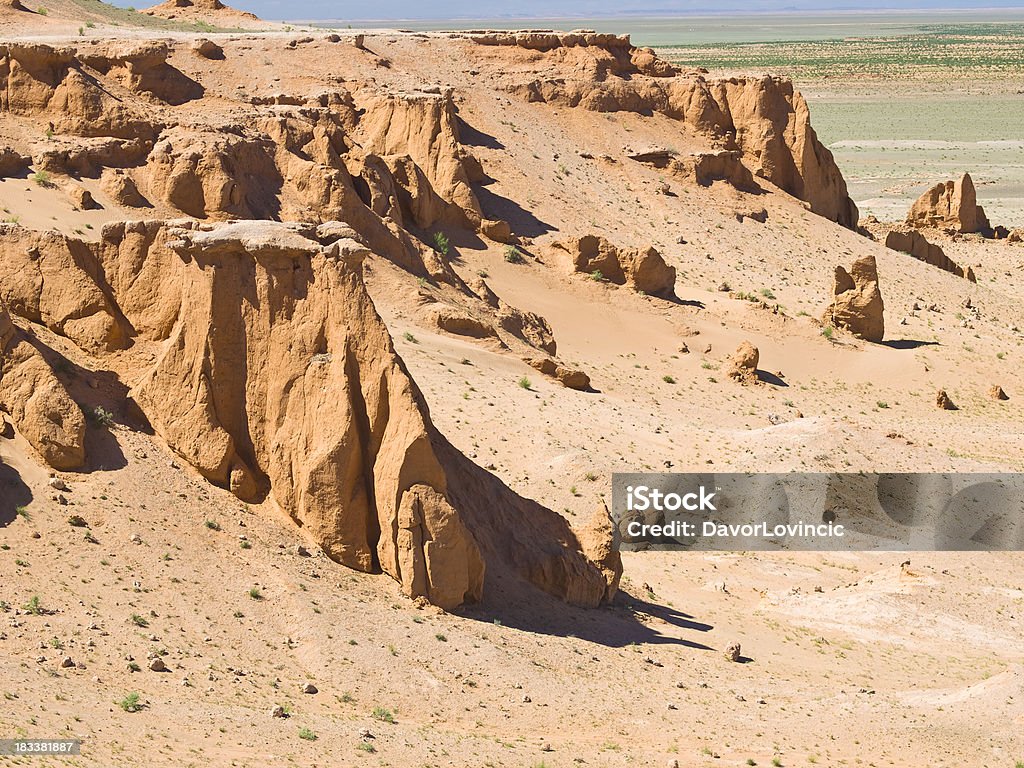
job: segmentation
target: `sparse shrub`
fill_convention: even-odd
[[[106,410],[101,406],[96,406],[91,413],[92,419],[97,425],[108,428],[114,424],[114,418],[112,413]]]
[[[525,260],[521,251],[515,245],[508,245],[504,250],[504,258],[506,262],[513,264],[522,264]]]
[[[34,173],[31,178],[35,183],[41,187],[47,188],[53,186],[53,183],[49,171],[41,170]]]
[[[664,375],[662,378],[663,381],[668,384],[674,384],[677,382],[676,381],[673,376],[669,375]]]
[[[84,518],[76,514],[69,516],[68,521],[69,525],[73,527],[87,527],[88,523]]]
[[[436,639],[441,642],[447,642],[447,637],[443,634],[438,632],[435,636]]]
[[[249,597],[254,600],[258,601],[264,599],[261,591],[258,587],[254,586],[248,591]]]
[[[888,403],[884,401],[877,401],[876,404],[877,408],[882,409],[888,409],[889,407]]]
[[[384,707],[377,706],[373,709],[372,716],[376,719],[391,724],[395,724],[395,719],[393,713]]]
[[[604,282],[605,280],[603,273],[599,270],[595,270],[590,274],[590,278],[596,282]]]
[[[524,389],[529,390],[531,389],[532,385],[528,377],[524,376],[518,382],[518,386]]]
[[[246,550],[251,549],[251,543],[247,540],[241,540],[240,545],[241,549]]]
[[[47,16],[48,14],[48,9],[42,6],[41,6],[37,8],[36,12],[40,15]]]
[[[361,751],[371,754],[376,753],[376,748],[370,743],[366,741],[363,741],[358,744],[356,748]]]
[[[141,628],[145,628],[149,626],[148,620],[144,617],[138,614],[131,614],[130,620],[134,625]]]
[[[432,238],[434,249],[443,255],[447,256],[450,251],[450,241],[444,232],[435,232]]]
[[[213,520],[206,520],[204,524],[206,528],[215,531],[221,531],[221,526],[217,521]]]
[[[143,705],[140,702],[140,695],[136,692],[130,692],[121,700],[115,703],[124,711],[130,713],[134,713],[140,711]]]
[[[403,337],[407,342],[414,343],[418,343],[417,338],[410,332],[404,332]]]
[[[304,728],[300,729],[298,734],[299,738],[304,740],[311,741],[316,741],[318,737],[313,731],[308,728]]]
[[[41,601],[38,595],[33,595],[23,607],[24,611],[32,615],[42,615],[47,611],[41,606]]]
[[[776,297],[772,290],[767,288],[763,288],[760,292],[762,297],[769,300],[773,300],[777,298]]]
[[[828,340],[833,341],[834,329],[832,326],[827,326],[822,329],[821,334],[823,336]]]
[[[15,511],[17,516],[27,520],[31,518],[28,510],[26,506],[21,505],[16,507]]]

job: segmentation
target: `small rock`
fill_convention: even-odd
[[[271,711],[271,716],[274,718],[286,718],[287,714],[283,706],[279,705],[275,705]]]
[[[168,670],[163,660],[158,656],[152,659],[149,665],[149,670],[156,672],[163,672]]]
[[[741,649],[741,645],[738,643],[732,643],[727,648],[725,652],[725,657],[730,661],[735,662],[739,662],[742,656]]]
[[[57,477],[51,477],[49,481],[49,486],[54,489],[60,491],[69,491],[70,489],[63,479]]]
[[[296,555],[303,557],[310,557],[311,555],[307,548],[300,544],[296,548]]]
[[[62,658],[61,667],[64,668],[70,668],[75,666],[73,659],[69,656]]]
[[[302,692],[306,694],[318,694],[318,689],[315,685],[311,683],[307,683],[302,687]]]
[[[1000,385],[993,385],[989,390],[989,397],[996,400],[1004,401],[1009,399],[1008,395],[1007,395]]]
[[[936,397],[936,406],[941,409],[948,410],[959,410],[953,402],[948,395],[945,390],[939,390]]]
[[[131,543],[138,545],[142,545],[142,539],[139,533],[133,533],[130,538]]]

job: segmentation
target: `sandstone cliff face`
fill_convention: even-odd
[[[834,291],[834,298],[824,317],[825,322],[847,330],[856,336],[876,343],[882,341],[884,334],[884,303],[879,289],[877,268],[874,256],[866,256],[855,261],[848,272],[842,265],[835,268]]]
[[[476,544],[445,497],[447,477],[437,458],[420,397],[394,354],[387,332],[362,287],[359,264],[368,251],[353,240],[340,239],[322,247],[297,228],[260,222],[205,229],[190,224],[163,230],[150,224],[105,230],[101,257],[127,316],[142,335],[161,343],[163,352],[131,393],[158,433],[208,479],[251,501],[269,492],[335,560],[364,571],[379,567],[396,578],[408,595],[422,595],[447,608],[482,596],[484,568]],[[128,253],[142,260],[133,264],[160,286],[176,286],[168,295],[136,292],[123,270]]]
[[[947,257],[941,247],[930,242],[918,231],[911,229],[893,229],[887,234],[885,242],[886,247],[906,253],[919,260],[975,282],[973,271],[969,267],[966,271],[952,260]]]
[[[123,346],[127,336],[127,327],[107,293],[98,274],[98,266],[88,246],[82,242],[55,232],[30,232],[12,224],[0,224],[0,301],[16,314],[71,339],[85,349],[113,349]]]
[[[976,190],[969,174],[965,173],[958,181],[950,180],[936,185],[923,193],[913,205],[908,213],[906,221],[912,227],[928,227],[951,228],[960,233],[984,232],[990,230],[990,225],[982,207],[977,204]]]
[[[636,62],[646,60],[623,55],[622,45],[593,44],[581,47],[563,45],[549,55],[561,52],[571,59],[581,76],[532,81],[512,86],[511,91],[530,101],[553,103],[601,112],[660,112],[721,143],[723,149],[740,151],[742,161],[752,172],[807,203],[814,212],[850,228],[856,228],[859,214],[830,151],[819,142],[811,125],[807,103],[788,80],[773,77],[708,80],[699,75],[681,75],[663,68],[652,73],[650,61],[640,68]]]
[[[453,224],[462,221],[475,228],[481,224],[482,213],[465,167],[451,90],[437,94],[402,94],[373,100],[365,106],[365,115],[359,123],[359,132],[364,150],[385,157],[397,183],[411,199],[410,210],[414,204],[419,207],[416,225],[427,228],[443,217]],[[431,191],[449,204],[444,209],[430,198]],[[422,210],[432,204],[433,209]]]
[[[73,49],[30,43],[0,44],[0,113],[7,112],[14,115],[47,119],[56,131],[88,137],[103,136],[131,139],[151,137],[155,127],[142,117],[136,109],[117,98],[85,72]]]
[[[157,350],[156,358],[142,357],[130,397],[170,447],[209,480],[252,502],[271,497],[335,560],[360,570],[383,570],[399,582],[404,593],[449,608],[482,598],[487,572],[527,580],[543,590],[582,605],[599,605],[612,591],[601,569],[584,554],[578,539],[561,516],[519,496],[457,452],[433,427],[422,397],[394,351],[391,340],[363,285],[361,263],[368,252],[350,228],[256,221],[213,224],[185,221],[118,222],[105,227],[97,244],[5,226],[0,244],[0,288],[19,314],[91,347],[98,356],[106,352],[112,328]],[[2,311],[0,321],[0,405],[51,466],[70,469],[83,463],[85,419],[44,358]],[[68,309],[57,299],[78,295],[99,297],[93,303]],[[9,286],[8,275],[28,274],[23,284]],[[46,281],[32,282],[39,269],[50,270]],[[40,268],[24,265],[33,249]],[[88,319],[76,327],[65,315]]]
[[[14,424],[51,467],[64,470],[80,468],[85,460],[84,438],[85,434],[85,417],[30,338],[14,324],[7,309],[0,301],[0,409],[10,414]]]

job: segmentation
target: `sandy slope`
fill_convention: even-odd
[[[74,393],[84,404],[108,406],[122,425],[89,428],[91,471],[69,476],[63,507],[22,437],[0,438],[4,469],[0,525],[0,598],[8,604],[0,625],[0,735],[81,735],[87,744],[79,763],[512,766],[767,765],[1005,766],[1024,757],[1021,677],[1024,567],[1017,555],[914,554],[868,555],[632,554],[625,557],[624,595],[613,609],[589,612],[500,592],[455,615],[415,607],[387,580],[296,553],[300,533],[271,504],[249,508],[178,463],[121,408],[121,386],[112,372]],[[367,37],[368,56],[348,47],[330,60],[330,76],[382,82],[395,89],[455,85],[464,137],[494,181],[479,192],[486,213],[508,219],[523,239],[526,264],[507,264],[502,246],[452,231],[455,270],[467,280],[481,271],[502,299],[548,318],[562,359],[590,373],[596,393],[567,390],[494,345],[445,334],[422,321],[417,279],[380,258],[369,263],[367,284],[443,434],[518,491],[578,520],[608,493],[608,473],[622,469],[865,470],[1020,470],[1021,246],[964,239],[948,251],[958,262],[978,264],[975,286],[815,216],[768,184],[760,196],[681,183],[624,157],[623,144],[695,148],[702,143],[669,120],[528,104],[503,88],[540,64],[444,37],[384,33]],[[322,83],[325,42],[287,47],[287,37],[225,38],[226,60],[205,62],[179,50],[172,60],[207,88],[203,115],[187,104],[167,110],[216,123],[241,107],[232,98],[240,82],[253,94],[314,92]],[[655,245],[679,271],[676,304],[566,273],[548,244],[588,230],[627,245]],[[828,300],[834,266],[870,252],[878,259],[890,344],[870,345],[839,333],[830,342],[816,321]],[[89,232],[127,215],[95,188],[102,211],[75,212],[62,190],[15,179],[0,182],[3,212],[29,227]],[[721,361],[744,339],[760,347],[762,369],[780,383],[743,387],[724,378]],[[947,413],[933,406],[936,389],[944,386],[962,410]],[[127,714],[114,702],[138,691],[146,708]],[[721,651],[738,640],[749,663],[730,663]],[[759,207],[769,214],[765,224],[733,215]],[[51,614],[18,613],[36,595]],[[994,382],[1011,394],[1006,404],[985,397]],[[170,672],[148,671],[152,652],[161,653]],[[74,513],[86,519],[93,542],[67,519]],[[4,124],[2,130],[24,141],[28,127]],[[38,334],[57,348],[66,343],[39,327]],[[271,718],[277,704],[290,708],[290,718]],[[763,297],[766,305],[737,298],[740,291]]]

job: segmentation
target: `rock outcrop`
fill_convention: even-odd
[[[4,178],[16,176],[25,172],[31,163],[31,158],[23,155],[12,148],[7,146],[0,146],[0,178]]]
[[[242,21],[256,21],[260,19],[254,14],[237,10],[228,6],[217,0],[167,0],[142,12],[147,14],[173,20],[197,21],[231,23]]]
[[[952,260],[948,258],[941,247],[930,242],[918,231],[914,229],[893,229],[886,236],[885,244],[888,248],[906,253],[919,260],[961,277],[965,277],[975,283],[974,272],[969,267],[966,271]]]
[[[743,341],[726,363],[725,373],[728,377],[741,383],[757,383],[757,368],[759,360],[759,350],[748,341]]]
[[[584,391],[590,388],[591,381],[589,376],[581,370],[569,368],[548,357],[529,359],[529,365],[543,374],[557,380],[564,386],[571,389]]]
[[[854,335],[872,342],[881,342],[884,336],[884,304],[879,287],[876,262],[874,256],[864,256],[855,261],[849,272],[842,266],[835,267],[833,301],[825,314],[824,322],[849,331]]]
[[[123,347],[130,333],[129,327],[112,302],[104,285],[96,280],[97,266],[94,255],[86,243],[56,232],[32,232],[15,225],[0,224],[0,299],[11,312],[69,338],[87,350],[107,350]]]
[[[937,393],[936,398],[936,407],[945,410],[958,410],[958,408],[944,389],[940,389]]]
[[[346,227],[256,221],[210,224],[184,220],[115,223],[105,226],[97,243],[5,225],[0,231],[0,296],[21,316],[80,342],[102,357],[113,340],[131,336],[156,355],[143,354],[130,396],[138,410],[174,451],[210,481],[247,500],[273,499],[334,560],[365,571],[383,570],[398,581],[404,593],[449,608],[481,598],[488,573],[523,580],[571,602],[595,607],[610,594],[603,567],[589,560],[564,518],[519,496],[456,451],[432,426],[424,400],[399,359],[363,284],[361,262],[369,252]],[[84,419],[43,356],[4,314],[0,318],[0,405],[52,466],[69,469],[84,461]]]
[[[985,232],[990,229],[990,225],[982,207],[978,205],[974,184],[969,174],[965,173],[958,181],[951,180],[935,185],[920,196],[911,207],[906,219],[908,225],[919,228],[929,227],[950,228],[961,233]]]
[[[675,268],[667,265],[659,253],[652,247],[644,249],[618,248],[603,237],[594,235],[586,235],[553,244],[555,248],[568,254],[573,271],[588,274],[619,285],[628,285],[637,291],[650,295],[673,299],[676,276]]]
[[[582,550],[587,557],[601,569],[607,586],[604,598],[604,602],[611,602],[617,592],[623,569],[619,547],[619,533],[604,502],[600,500],[591,517],[578,534]]]
[[[649,64],[641,70],[619,43],[568,48],[558,63],[571,54],[576,69],[572,76],[559,75],[513,85],[510,90],[528,101],[552,103],[600,112],[631,111],[645,114],[657,112],[681,122],[689,129],[709,137],[727,151],[738,151],[743,162],[752,172],[808,204],[812,211],[854,230],[857,226],[858,212],[831,152],[821,144],[811,126],[808,105],[789,80],[771,77],[707,80],[700,74],[676,74],[665,68],[651,76]],[[547,56],[556,56],[552,46],[539,49],[551,51]]]
[[[60,470],[78,469],[85,462],[85,418],[80,408],[72,399],[40,351],[33,343],[33,339],[14,324],[6,307],[0,301],[0,409],[8,413],[15,426],[50,466]]]

